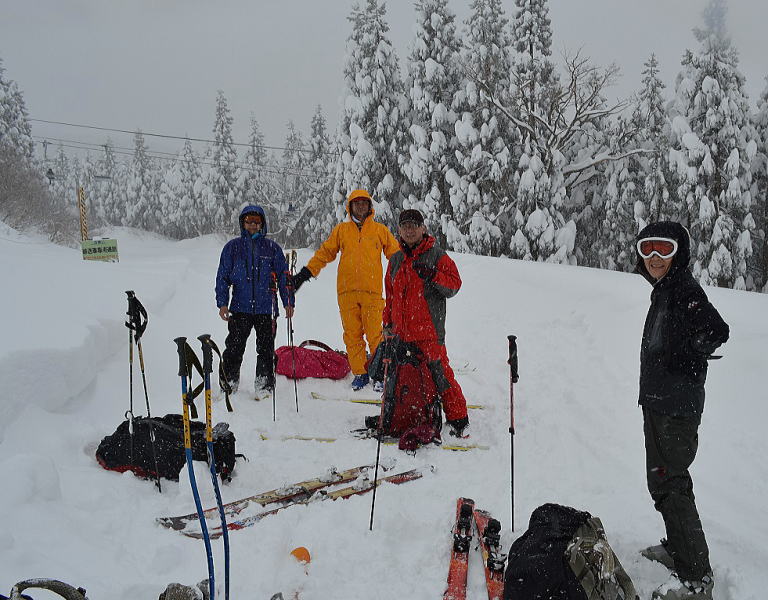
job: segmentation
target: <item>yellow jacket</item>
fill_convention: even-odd
[[[337,295],[349,292],[367,292],[383,296],[383,273],[381,261],[382,251],[387,259],[401,249],[400,245],[388,228],[384,225],[375,221],[373,207],[360,228],[352,219],[349,199],[346,204],[348,219],[334,227],[328,238],[320,247],[306,265],[313,277],[317,276],[323,267],[334,260],[339,251],[341,251],[337,280]]]

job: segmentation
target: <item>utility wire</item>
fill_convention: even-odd
[[[148,136],[168,139],[185,140],[208,143],[215,143],[215,140],[185,136],[180,136],[140,131],[139,130],[133,131],[121,129],[79,124],[48,120],[30,118],[29,121],[50,124],[54,124],[80,128],[129,134],[133,135],[140,133],[144,136]],[[293,148],[266,145],[260,144],[260,145],[245,143],[231,142],[232,146],[255,147],[274,150],[284,150],[308,153],[314,153],[313,149]],[[321,154],[336,156],[335,152],[318,152]]]
[[[300,177],[314,178],[333,177],[334,173],[319,171],[309,171],[287,167],[271,167],[267,165],[256,167],[244,162],[234,162],[234,166],[254,172],[263,172],[278,175],[294,175]],[[59,138],[46,138],[42,136],[31,136],[38,141],[54,140],[58,142],[55,146],[59,147],[90,151],[103,152],[106,144],[99,144]],[[179,162],[185,160],[180,154],[146,149],[146,156],[161,161]],[[108,145],[114,154],[124,156],[134,156],[136,149]],[[214,166],[214,162],[196,156],[198,165]]]

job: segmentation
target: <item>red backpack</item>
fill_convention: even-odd
[[[349,374],[350,369],[346,354],[340,351],[334,350],[324,343],[313,340],[305,340],[298,347],[282,346],[275,350],[277,360],[275,369],[276,373],[280,374],[292,379],[315,378],[328,378],[336,380],[342,379]],[[314,346],[320,349],[309,348],[306,346]]]

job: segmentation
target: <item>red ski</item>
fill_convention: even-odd
[[[486,511],[474,508],[474,520],[478,532],[485,571],[486,582],[489,600],[502,600],[504,588],[504,576],[505,556],[501,553],[500,538],[501,524]]]
[[[444,600],[466,600],[466,592],[469,552],[472,539],[472,518],[474,507],[474,500],[460,497],[457,501],[456,521],[453,531],[453,544],[449,569],[447,589],[444,594]]]

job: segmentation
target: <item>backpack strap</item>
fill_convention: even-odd
[[[325,343],[315,340],[305,340],[298,346],[301,347],[314,346],[326,351],[331,352],[347,356],[345,352],[333,349]]]

